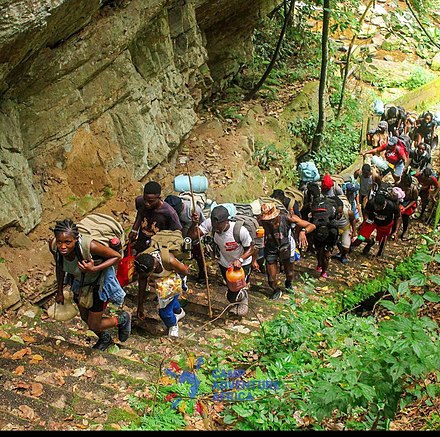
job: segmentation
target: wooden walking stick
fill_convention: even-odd
[[[200,233],[200,230],[197,223],[196,229],[197,227],[197,234],[200,246],[201,253],[205,276],[207,294],[208,304],[208,313],[210,318],[212,318],[211,295],[209,285],[209,281],[206,261],[205,259],[204,250]],[[189,170],[187,158],[186,156],[182,156],[178,158],[181,165],[186,164],[186,172],[188,176],[191,197],[192,199],[192,213],[196,212],[196,204],[193,190],[192,186],[192,182]]]

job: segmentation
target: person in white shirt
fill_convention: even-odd
[[[222,276],[226,281],[226,275],[227,269],[231,266],[238,269],[242,267],[245,273],[246,284],[248,284],[251,271],[252,271],[252,256],[254,249],[254,245],[249,231],[242,225],[240,232],[240,242],[235,241],[233,234],[235,222],[229,220],[229,212],[224,206],[219,205],[212,210],[210,218],[198,225],[201,236],[212,233],[214,241],[218,248],[218,263]],[[239,302],[231,310],[231,312],[242,316],[248,312],[248,291],[246,286],[237,292],[232,291],[228,287],[227,296],[227,300],[231,303]],[[193,213],[193,222],[187,234],[193,238],[197,238],[197,225],[199,221],[199,217],[197,213]]]

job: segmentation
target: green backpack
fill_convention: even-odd
[[[91,241],[96,240],[109,248],[111,239],[115,237],[119,238],[121,245],[121,249],[125,244],[125,232],[121,225],[112,217],[108,215],[99,213],[95,213],[87,216],[76,224],[80,233],[79,244],[82,256],[84,260],[92,260],[90,248]],[[103,277],[102,270],[94,283],[84,287],[84,282],[85,276],[84,272],[81,273],[79,299],[79,304],[85,308],[90,308],[93,304],[93,287],[97,285],[102,288],[104,275]],[[60,281],[63,262],[63,258],[59,253],[56,246],[56,239],[52,240],[52,253],[54,254],[56,265],[56,271],[57,281]],[[94,260],[98,263],[103,262],[100,260]]]
[[[182,260],[186,254],[183,250],[183,238],[181,230],[160,230],[155,234],[151,237],[151,241],[150,245],[143,253],[151,253],[157,250],[161,251],[160,252],[161,258],[164,264],[165,270],[170,270],[170,253],[172,253],[177,259]]]
[[[285,196],[289,197],[291,200],[288,207],[289,210],[293,210],[295,201],[299,202],[298,203],[299,209],[302,209],[304,202],[304,192],[297,188],[293,187],[285,187],[284,192]]]
[[[94,213],[87,216],[77,223],[77,226],[80,233],[80,241],[79,239],[82,255],[85,260],[91,260],[90,244],[92,240],[98,241],[108,247],[110,246],[110,240],[115,237],[119,238],[122,247],[125,247],[125,233],[123,227],[112,217],[108,215],[100,213]],[[55,254],[57,250],[55,238],[52,242],[52,253]]]
[[[94,213],[87,216],[76,224],[81,235],[80,242],[81,247],[84,259],[89,260],[91,259],[90,244],[92,240],[98,241],[108,247],[111,239],[115,237],[119,238],[121,243],[121,247],[125,247],[125,233],[123,228],[119,222],[118,222],[112,217],[108,215],[100,213]]]

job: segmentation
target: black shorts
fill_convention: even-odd
[[[314,245],[316,249],[325,248],[326,250],[330,250],[336,245],[338,238],[338,229],[336,228],[329,228],[329,233],[327,237],[324,241],[318,241],[318,240],[314,238],[313,241]]]
[[[89,309],[88,307],[88,311],[93,312],[102,312],[106,309],[107,305],[107,302],[102,301],[99,296],[99,287],[94,287],[93,292],[93,304]],[[76,304],[79,305],[79,294],[77,293],[73,293],[73,299]]]

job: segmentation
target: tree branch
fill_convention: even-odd
[[[295,0],[290,0],[290,5],[287,10],[287,1],[289,0],[284,0],[284,8],[285,16],[283,26],[280,34],[278,40],[276,48],[269,65],[260,80],[248,94],[246,95],[245,100],[249,100],[253,99],[271,72],[276,61],[283,41],[286,29],[290,19],[291,14],[295,4]]]
[[[421,22],[413,9],[409,1],[407,0],[405,0],[405,2],[412,14],[415,19],[419,25],[422,30],[431,42],[434,45],[438,48],[440,48],[440,45],[435,42],[429,34],[422,23]]]

